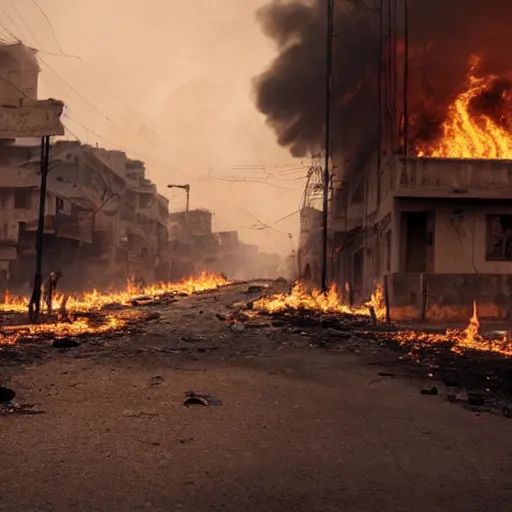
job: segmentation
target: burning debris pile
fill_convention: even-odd
[[[216,289],[229,283],[225,278],[204,272],[198,277],[192,277],[177,283],[163,283],[139,288],[130,282],[125,291],[105,292],[94,291],[75,296],[57,295],[53,301],[53,309],[56,313],[56,318],[50,316],[36,324],[28,324],[20,321],[20,313],[25,314],[30,300],[26,297],[15,297],[6,292],[4,303],[0,303],[0,312],[3,316],[4,326],[0,330],[0,345],[11,345],[23,340],[51,339],[111,333],[120,331],[136,323],[147,319],[147,315],[142,310],[133,307],[159,304],[172,302],[178,296],[184,296]]]
[[[488,353],[499,356],[512,357],[512,343],[505,334],[498,338],[481,334],[476,303],[472,316],[466,329],[449,329],[433,332],[405,329],[399,326],[384,323],[385,307],[382,287],[379,284],[368,302],[359,307],[353,307],[343,303],[334,285],[325,295],[316,289],[309,293],[302,283],[296,283],[289,293],[281,293],[261,298],[247,304],[246,307],[234,312],[227,320],[231,324],[254,322],[259,316],[270,320],[273,326],[321,327],[332,328],[339,331],[349,331],[355,336],[361,339],[390,341],[395,345],[406,348],[413,358],[426,348],[446,348],[454,354],[464,354],[468,352]]]
[[[378,285],[376,291],[371,297],[370,301],[361,308],[354,308],[343,304],[337,291],[336,287],[332,285],[326,294],[314,289],[310,294],[301,282],[295,284],[290,293],[285,293],[279,294],[266,298],[261,298],[253,303],[253,309],[257,311],[272,313],[294,310],[307,310],[333,314],[367,315],[370,307],[373,307],[378,317],[382,319],[384,315],[383,296],[382,287]]]

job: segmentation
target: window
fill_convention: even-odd
[[[385,271],[390,273],[391,269],[391,231],[388,231],[385,236]]]
[[[31,203],[31,190],[26,188],[19,188],[15,189],[14,198],[14,209],[30,209]]]
[[[486,219],[486,261],[512,261],[512,215],[488,215]]]

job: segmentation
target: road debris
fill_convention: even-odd
[[[437,396],[439,393],[438,388],[436,387],[426,387],[421,390],[421,394],[424,395],[433,396]]]
[[[16,394],[12,389],[0,386],[0,403],[4,403],[11,402],[14,398]]]
[[[6,402],[4,403],[0,403],[0,416],[5,415],[15,414],[22,415],[38,415],[45,414],[45,411],[36,409],[34,404],[19,404],[11,402]]]
[[[52,346],[55,348],[62,349],[67,349],[76,348],[80,346],[80,343],[75,339],[68,337],[64,338],[60,338],[56,339],[52,342]]]
[[[222,405],[222,401],[210,395],[203,394],[197,393],[193,391],[188,391],[185,393],[186,399],[183,404],[183,405],[187,407],[194,405],[211,406],[218,406]]]

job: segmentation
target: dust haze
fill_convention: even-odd
[[[258,25],[254,13],[265,3],[260,0],[197,0],[193,2],[149,0],[143,3],[114,0],[95,0],[68,2],[61,0],[40,1],[51,22],[51,27],[29,1],[21,0],[4,7],[16,24],[17,36],[41,51],[40,96],[61,98],[67,105],[63,120],[70,132],[70,137],[76,136],[85,143],[126,150],[130,156],[146,161],[149,175],[171,202],[170,211],[184,209],[185,197],[179,190],[165,190],[167,183],[191,183],[191,208],[206,207],[214,212],[214,227],[218,230],[239,230],[242,241],[259,244],[266,251],[290,252],[290,243],[287,233],[297,231],[298,218],[293,216],[269,229],[261,229],[261,222],[269,224],[298,209],[305,167],[277,144],[275,137],[254,105],[252,78],[266,68],[275,56],[275,50]],[[287,170],[282,179],[278,173],[282,169]]]

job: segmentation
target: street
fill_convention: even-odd
[[[7,511],[206,511],[210,510],[285,511],[432,511],[509,510],[512,491],[509,481],[512,422],[502,417],[466,410],[436,396],[421,396],[417,382],[378,376],[379,367],[356,355],[296,345],[285,333],[252,328],[237,333],[214,315],[228,311],[231,303],[246,298],[247,285],[236,285],[203,295],[190,296],[159,309],[160,318],[147,324],[141,333],[128,333],[66,351],[51,351],[36,364],[25,360],[24,365],[1,363],[2,381],[17,391],[17,402],[28,404],[43,414],[0,414],[2,438],[2,485],[0,510]],[[206,393],[221,401],[222,405],[184,407],[185,392]]]

